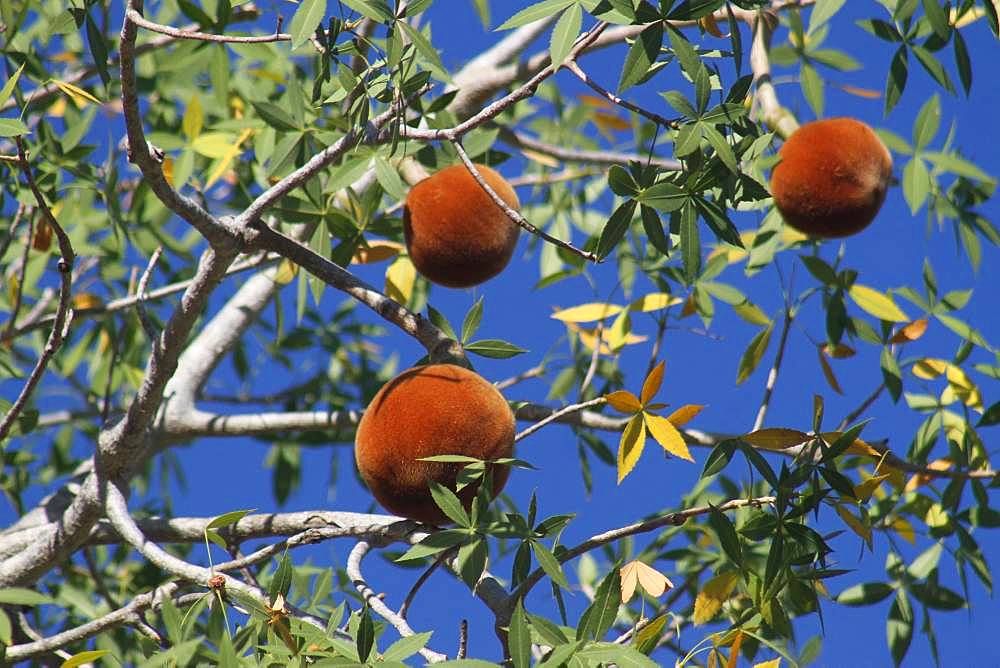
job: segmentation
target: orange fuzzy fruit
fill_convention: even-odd
[[[516,245],[519,228],[492,199],[462,163],[443,169],[416,184],[407,195],[403,218],[405,240],[411,260],[420,273],[433,282],[448,287],[463,288],[480,284],[501,272],[508,263]],[[500,174],[483,165],[475,165],[485,182],[513,209],[519,210],[519,201],[513,189]]]
[[[806,234],[826,238],[845,237],[859,232],[870,224],[880,209],[892,179],[892,159],[888,149],[868,125],[852,118],[834,118],[805,124],[792,134],[779,151],[781,160],[772,172],[771,189],[775,204],[787,224]]]
[[[436,364],[412,368],[398,375],[379,390],[364,413],[356,431],[355,458],[362,477],[378,502],[393,514],[431,524],[443,524],[451,522],[435,504],[429,490],[429,482],[434,481],[455,490],[456,475],[464,464],[417,461],[421,458],[442,455],[461,455],[486,460],[511,457],[515,432],[514,416],[505,399],[495,387],[480,376],[464,367],[448,364]],[[494,466],[492,472],[494,497],[501,491],[509,475],[509,466]],[[475,495],[477,485],[463,487],[458,495],[468,510]]]

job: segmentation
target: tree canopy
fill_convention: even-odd
[[[259,4],[229,0],[0,0],[0,375],[0,656],[14,665],[411,665],[425,662],[461,666],[800,666],[839,661],[955,664],[983,658],[946,635],[969,619],[981,635],[999,541],[992,427],[1000,423],[997,275],[995,84],[999,32],[996,0],[683,0],[349,0]],[[491,500],[495,462],[439,456],[471,491],[431,485],[442,528],[384,514],[358,477],[351,451],[359,421],[380,388],[405,369],[433,362],[470,367],[501,391],[518,422],[509,485]],[[846,240],[808,236],[784,221],[770,185],[781,147],[809,120],[847,116],[869,123],[893,158],[893,184],[874,223]],[[412,186],[453,165],[474,178],[475,200],[499,207],[496,222],[521,228],[513,259],[497,277],[465,292],[436,285],[417,270],[406,201]],[[806,153],[819,181],[844,178],[827,158],[839,146],[819,143]],[[399,425],[402,440],[421,437],[416,423]]]

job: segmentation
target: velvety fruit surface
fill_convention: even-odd
[[[410,257],[419,272],[433,282],[448,287],[469,287],[480,284],[501,272],[511,259],[520,229],[490,197],[464,165],[458,164],[443,169],[413,186],[406,199],[403,218],[405,239]],[[478,171],[494,191],[513,209],[519,209],[519,201],[513,189],[500,174],[483,165],[477,165]]]
[[[468,369],[451,364],[437,364],[411,368],[397,376],[380,389],[364,413],[356,432],[355,457],[361,475],[378,502],[393,514],[431,524],[442,524],[450,522],[435,504],[429,491],[430,480],[454,489],[456,476],[463,464],[418,461],[419,458],[448,454],[468,456],[486,460],[511,457],[515,432],[514,417],[505,399],[492,384]],[[494,496],[501,491],[509,475],[509,466],[494,466],[492,471]],[[475,485],[469,485],[457,494],[468,509],[475,495]]]
[[[806,234],[826,238],[845,237],[859,232],[871,223],[881,207],[892,179],[892,158],[886,147],[867,124],[851,118],[833,118],[805,124],[792,134],[779,151],[780,161],[772,172],[771,189],[775,204],[788,224]]]

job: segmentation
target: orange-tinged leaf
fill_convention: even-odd
[[[591,107],[607,109],[613,109],[614,105],[610,101],[605,98],[589,94],[578,94],[578,99],[584,104]]]
[[[679,428],[686,424],[700,413],[706,407],[703,405],[695,405],[689,404],[679,408],[666,418],[674,426]]]
[[[53,232],[51,227],[47,221],[43,220],[36,227],[35,233],[32,242],[32,248],[41,251],[47,251],[51,246]]]
[[[916,539],[915,529],[909,521],[901,517],[897,517],[892,521],[891,528],[902,538],[912,545],[915,545],[915,537]]]
[[[168,156],[164,158],[161,167],[162,171],[167,182],[172,186],[174,186],[173,175],[174,159]]]
[[[890,340],[890,343],[904,343],[917,340],[923,336],[927,329],[929,321],[925,317],[911,322],[896,332]]]
[[[697,596],[695,602],[693,620],[695,625],[700,625],[712,620],[720,609],[724,601],[728,599],[735,588],[739,578],[738,572],[731,571],[716,576],[707,581]]]
[[[85,292],[74,295],[72,301],[72,307],[79,310],[102,307],[103,303],[102,300],[94,294]]]
[[[634,560],[621,567],[621,589],[622,603],[627,603],[633,596],[637,585],[650,595],[657,598],[674,586],[670,579],[652,567],[638,560]]]
[[[375,240],[368,242],[367,247],[357,247],[351,261],[352,264],[368,264],[380,262],[395,257],[402,251],[404,247],[401,243],[385,240]]]
[[[909,318],[895,303],[889,296],[872,288],[859,284],[855,284],[847,291],[853,301],[864,311],[877,318],[892,322],[908,322]]]
[[[818,355],[819,360],[824,377],[831,388],[838,394],[843,394],[842,389],[830,364],[821,348]]]
[[[696,303],[694,297],[694,292],[690,293],[685,302],[680,315],[681,318],[684,318],[694,314],[696,311]]]
[[[904,488],[904,494],[913,491],[924,485],[928,484],[935,476],[925,473],[915,473],[907,482]],[[949,470],[953,467],[953,463],[947,458],[943,458],[928,463],[924,468],[934,471],[942,471]]]
[[[575,323],[601,320],[616,315],[622,311],[623,307],[615,304],[605,303],[588,303],[577,306],[559,310],[552,314],[552,318],[565,322],[571,322]]]
[[[650,402],[659,390],[661,386],[665,368],[665,359],[653,368],[645,380],[640,395],[640,402],[644,405]]]
[[[740,651],[744,636],[742,630],[737,630],[736,636],[733,640],[728,660],[725,668],[737,668],[737,664]]]
[[[693,462],[694,460],[682,435],[666,418],[648,413],[643,413],[643,418],[650,433],[657,442],[669,453],[683,459]]]
[[[821,350],[827,355],[836,359],[841,359],[853,357],[856,353],[856,351],[850,347],[844,344],[838,344],[831,349],[828,344],[824,343],[821,347]]]
[[[718,26],[718,23],[713,13],[707,15],[698,20],[700,27],[713,36],[719,38],[728,38],[728,33],[722,33]]]
[[[914,375],[920,378],[928,380],[936,378],[946,372],[950,365],[946,360],[935,358],[924,358],[915,362],[911,370]]]
[[[882,96],[881,92],[876,90],[855,86],[848,84],[836,84],[840,89],[849,94],[868,99],[878,99]]]
[[[872,546],[872,532],[870,527],[866,527],[863,522],[846,507],[839,503],[836,507],[837,513],[854,533],[863,538],[870,550]]]
[[[659,292],[657,293],[651,293],[638,298],[628,306],[628,311],[649,312],[663,309],[684,302],[682,298],[667,293]]]
[[[869,478],[854,486],[854,497],[864,502],[868,501],[874,492],[880,485],[882,481],[890,478],[889,474],[882,474]]]
[[[768,450],[780,451],[804,443],[812,438],[807,434],[797,430],[782,428],[764,428],[745,435],[741,438],[755,447]]]
[[[613,131],[622,131],[629,130],[631,126],[630,122],[626,119],[619,116],[617,114],[605,112],[595,112],[593,115],[593,121],[603,133],[607,134]]]
[[[640,411],[642,407],[637,397],[632,393],[626,390],[620,390],[611,393],[605,396],[606,400],[612,407],[620,412],[630,414]]]
[[[629,420],[622,434],[617,457],[617,481],[618,485],[632,471],[642,453],[645,442],[645,430],[642,419],[642,414],[635,416]]]

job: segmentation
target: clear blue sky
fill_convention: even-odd
[[[675,508],[699,475],[707,450],[694,450],[697,464],[664,460],[652,446],[623,484],[615,485],[615,471],[594,461],[594,493],[587,497],[578,472],[576,440],[568,429],[551,426],[520,444],[517,454],[541,470],[515,472],[505,491],[524,506],[533,490],[538,493],[540,514],[579,513],[563,537],[569,544],[650,513]],[[270,496],[270,471],[263,466],[267,444],[245,439],[204,439],[177,451],[187,476],[187,488],[173,497],[176,514],[209,516],[240,508],[289,511],[321,508],[366,511],[372,502],[351,473],[354,458],[348,444],[303,451],[303,483],[281,509]],[[977,276],[960,255],[951,229],[928,231],[925,209],[911,216],[899,188],[892,190],[875,224],[846,243],[846,264],[860,271],[864,283],[883,289],[918,282],[924,257],[932,259],[942,290],[977,288],[963,316],[995,343],[1000,329],[998,249],[985,244],[982,266]],[[494,381],[536,365],[566,330],[549,316],[553,304],[563,307],[607,297],[618,282],[613,266],[595,268],[596,291],[583,279],[572,279],[540,292],[531,290],[538,277],[537,254],[528,254],[525,236],[510,266],[500,277],[470,291],[433,288],[430,302],[456,324],[479,295],[486,296],[481,336],[506,339],[532,352],[508,361],[476,361],[479,373]],[[672,404],[708,404],[693,427],[735,433],[751,428],[774,348],[756,374],[739,388],[734,383],[740,353],[756,331],[720,307],[711,328],[721,341],[681,331],[669,332],[663,349],[668,368],[661,397]],[[849,411],[880,382],[877,349],[860,344],[857,357],[834,364],[847,398],[838,397],[824,384],[809,337],[823,338],[821,311],[813,304],[792,334],[767,425],[808,429],[813,393],[824,394],[829,421]],[[941,92],[943,129],[935,143],[940,146],[946,127],[956,125],[955,143],[988,174],[1000,176],[1000,134],[995,117],[1000,91],[992,78],[1000,49],[984,21],[963,32],[973,56],[975,79],[970,99]],[[491,621],[465,588],[439,572],[418,598],[409,616],[418,630],[436,629],[432,644],[441,651],[454,652],[459,620],[470,619],[470,654],[497,655]],[[820,666],[890,666],[884,634],[888,600],[868,608],[846,608],[829,602],[823,607],[826,630]],[[1000,666],[994,638],[1000,605],[971,581],[971,612],[931,613],[944,666]],[[878,3],[851,2],[834,18],[828,46],[848,51],[865,65],[854,73],[823,72],[833,81],[882,91],[892,48],[859,29],[854,19],[885,16]],[[939,89],[917,63],[911,60],[910,79],[901,102],[888,119],[882,118],[882,101],[862,99],[827,86],[826,116],[851,115],[907,138],[919,107]],[[452,70],[500,36],[483,31],[468,0],[438,0],[428,14],[445,64]],[[884,580],[885,537],[877,533],[874,554],[862,550],[858,538],[848,532],[832,540],[837,566],[856,571],[826,583],[834,594],[857,582]],[[903,455],[921,417],[882,397],[869,414],[875,418],[865,435],[888,439],[893,450]],[[782,304],[777,273],[772,267],[747,281],[736,267],[721,276],[749,294],[767,312],[776,313]],[[385,565],[374,555],[366,563],[372,586],[397,607],[416,573]],[[655,91],[687,88],[672,66],[643,88],[631,91],[632,98],[666,114]],[[584,58],[586,71],[610,88],[617,82],[623,51],[611,50]],[[950,332],[935,326],[909,353],[949,357],[960,342]],[[294,553],[298,562],[308,557],[318,564],[343,564],[351,544],[334,542]],[[638,345],[624,352],[621,363],[633,390],[640,384],[650,349]],[[396,350],[404,367],[423,355],[414,341],[394,334],[380,341],[386,351]],[[795,82],[778,86],[780,99],[804,122],[812,117]],[[933,665],[926,639],[917,631],[905,666]],[[546,587],[537,587],[528,607],[553,618],[558,614]],[[533,381],[508,392],[509,399],[544,400],[546,385]],[[813,281],[791,252],[778,260],[786,277],[794,270],[799,286]],[[1000,559],[1000,537],[981,531],[975,534],[992,565]],[[256,389],[266,391],[293,384],[296,378],[279,378],[264,368]],[[494,25],[530,2],[494,2]],[[800,642],[821,631],[814,615],[797,626]],[[235,381],[227,367],[217,374],[209,389],[228,390]],[[583,92],[576,78],[564,73],[556,78],[568,96]],[[342,302],[340,295],[327,290],[319,310],[330,314]],[[946,557],[941,582],[960,591],[957,575]],[[363,278],[380,285],[384,265],[359,269]],[[686,628],[680,642],[689,648],[708,631]],[[582,593],[568,596],[571,617],[587,605]],[[994,200],[982,210],[988,219],[999,220],[1000,206]],[[742,231],[758,224],[753,214],[735,218]],[[290,5],[264,2],[264,10],[280,10],[290,17]],[[986,403],[996,400],[995,384],[983,383]],[[639,321],[638,332],[653,335],[653,323]],[[839,245],[828,243],[822,255],[831,259]],[[729,82],[733,65],[725,61],[721,70]],[[509,562],[493,568],[501,575],[509,574]],[[615,450],[618,436],[605,434],[604,439]],[[911,375],[907,390],[923,391]],[[294,300],[294,287],[285,291],[286,306]],[[325,361],[303,358],[304,369]],[[839,529],[838,522],[823,521],[825,530]],[[655,564],[670,575],[671,561]],[[3,507],[0,519],[7,523],[11,509]],[[734,462],[731,475],[738,478],[740,463]],[[950,46],[944,59],[952,73]],[[726,45],[706,37],[706,44]]]

